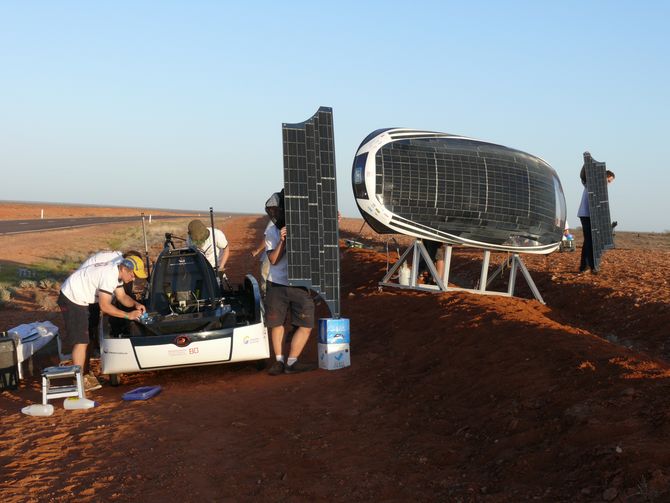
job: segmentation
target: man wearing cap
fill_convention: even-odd
[[[88,257],[78,268],[81,269],[97,264],[110,263],[114,263],[118,265],[123,259],[131,256],[135,256],[141,259],[142,256],[140,252],[133,250],[129,250],[124,252],[113,250],[104,250],[95,253]],[[90,343],[86,350],[89,356],[95,353],[99,353],[99,340],[97,336],[97,330],[100,319],[100,308],[96,297],[96,302],[89,305],[89,327]],[[132,281],[124,284],[124,291],[130,296],[132,296],[135,281]],[[112,325],[125,326],[124,321],[118,319],[118,323],[111,322]],[[133,309],[121,307],[122,310],[129,311]],[[119,303],[115,302],[115,306],[120,307]]]
[[[61,334],[62,352],[72,352],[73,364],[81,366],[86,392],[102,387],[95,376],[89,374],[90,364],[87,352],[89,340],[89,306],[97,301],[101,311],[109,316],[135,320],[145,312],[145,306],[128,296],[124,290],[124,283],[132,282],[135,277],[143,279],[148,277],[142,259],[136,256],[130,256],[117,263],[111,262],[95,264],[77,270],[68,277],[62,285],[58,300],[65,324],[65,334]],[[134,309],[130,312],[126,312],[112,305],[113,295],[123,305]]]
[[[218,263],[219,270],[223,272],[226,263],[228,259],[230,250],[225,235],[221,230],[208,227],[200,220],[191,220],[188,226],[188,232],[187,245],[190,247],[195,247],[203,253],[214,269],[216,266],[214,252],[214,245],[216,245],[217,251],[216,256]],[[212,233],[214,237],[212,240]]]
[[[288,285],[288,258],[285,252],[287,235],[284,214],[284,191],[271,195],[266,204],[266,211],[272,221],[265,231],[266,252],[270,263],[265,300],[266,307],[267,325],[271,332],[271,338],[276,360],[267,373],[273,376],[308,371],[316,369],[315,364],[299,362],[298,360],[309,338],[314,322],[314,303],[307,288]],[[289,350],[286,360],[284,356],[285,322],[289,308],[291,313],[291,323],[296,328],[291,339]]]

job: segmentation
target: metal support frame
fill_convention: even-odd
[[[381,286],[388,286],[400,288],[434,292],[463,291],[486,295],[513,296],[516,283],[517,270],[521,271],[536,300],[545,305],[545,303],[527,268],[518,253],[512,253],[502,262],[489,277],[489,273],[491,250],[483,250],[484,254],[481,269],[479,281],[476,288],[466,288],[449,286],[448,282],[450,273],[451,261],[453,253],[453,245],[447,244],[444,259],[444,269],[442,277],[438,277],[437,271],[421,239],[417,239],[405,251],[387,273],[379,284]],[[487,290],[491,283],[502,273],[505,268],[510,268],[508,287],[506,292]],[[418,284],[418,270],[420,258],[424,260],[427,265],[430,275],[436,284]],[[394,276],[399,274],[401,266],[410,263],[411,257],[411,269],[409,281],[407,285],[391,281]]]

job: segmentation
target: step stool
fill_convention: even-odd
[[[74,397],[85,398],[82,375],[80,366],[75,365],[69,366],[56,366],[45,368],[42,372],[42,401],[43,405],[47,404],[48,400],[57,398],[68,397]],[[67,378],[74,379],[74,384],[56,386],[52,384],[52,380]]]

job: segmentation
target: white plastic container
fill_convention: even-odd
[[[85,398],[70,397],[65,399],[63,405],[66,410],[87,409],[95,407],[97,405],[95,401]]]
[[[54,411],[53,405],[49,404],[43,405],[45,404],[33,404],[25,407],[21,410],[24,414],[32,416],[51,416]]]
[[[410,280],[411,270],[408,264],[407,263],[403,263],[400,268],[399,273],[399,284],[404,286],[408,286],[410,284]]]

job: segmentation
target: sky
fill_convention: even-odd
[[[582,189],[579,176],[585,150],[617,174],[609,189],[611,216],[624,231],[670,231],[670,201],[666,143],[670,141],[670,37],[667,30],[670,2],[656,1],[383,1],[144,1],[0,0],[0,200],[33,201],[180,209],[262,213],[265,200],[283,185],[281,125],[306,121],[321,105],[333,108],[339,207],[344,216],[359,216],[351,188],[351,166],[356,151],[364,137],[377,128],[404,127],[464,135],[522,150],[543,158],[557,171],[565,191],[570,227],[578,227],[577,211]]]

